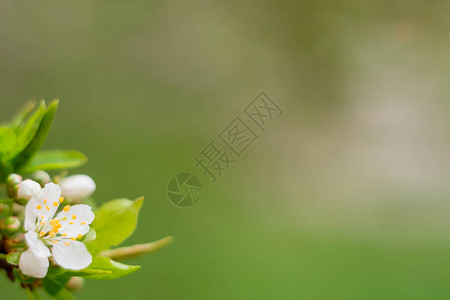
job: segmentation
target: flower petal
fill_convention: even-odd
[[[46,276],[49,265],[49,261],[47,257],[37,256],[29,249],[22,253],[20,259],[19,263],[19,267],[23,274],[37,278],[43,278]]]
[[[27,179],[23,181],[19,184],[19,185],[17,193],[17,197],[23,199],[29,199],[36,196],[41,191],[41,187],[40,184],[32,180],[28,179]]]
[[[54,215],[59,205],[60,201],[59,201],[61,194],[61,190],[60,186],[53,183],[47,183],[41,192],[36,198],[36,204],[34,208],[34,212],[38,217],[40,221],[48,222]]]
[[[28,202],[25,209],[25,220],[24,224],[25,230],[35,231],[36,229],[36,220],[37,216],[35,212],[35,208],[37,204],[37,200],[33,196]]]
[[[80,174],[78,175],[73,175],[62,179],[60,184],[62,191],[62,195],[73,200],[79,200],[87,197],[91,195],[95,191],[96,187],[94,180],[90,177],[86,175]]]
[[[82,242],[69,240],[60,240],[54,245],[52,250],[53,256],[57,264],[66,269],[79,270],[85,268],[91,264],[92,260],[92,256],[88,251],[86,247]]]
[[[89,230],[89,224],[91,224],[95,217],[91,207],[87,205],[83,204],[78,204],[80,205],[68,206],[56,216],[61,226],[59,233],[63,234],[67,234],[68,237],[76,237],[80,234],[82,235],[86,234]]]
[[[72,206],[67,206],[67,208],[62,211],[57,215],[57,219],[61,220],[62,219],[67,218],[68,221],[72,221],[76,223],[85,223],[90,224],[94,220],[95,216],[93,212],[92,213],[92,208],[88,205],[83,204],[80,204]]]
[[[63,234],[64,237],[73,238],[79,238],[79,234],[83,236],[88,233],[90,229],[89,225],[73,224],[74,225],[69,225],[58,232],[62,234]]]
[[[25,237],[27,244],[32,252],[37,256],[44,257],[49,257],[51,254],[49,249],[44,244],[41,240],[39,240],[36,232],[32,231],[28,231],[25,235]]]

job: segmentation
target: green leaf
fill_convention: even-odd
[[[82,165],[87,161],[87,157],[83,153],[73,150],[51,150],[49,151],[42,151],[37,153],[34,157],[26,166],[22,171],[24,173],[31,173],[38,170],[51,170],[66,169],[78,167]]]
[[[93,261],[89,267],[80,271],[81,272],[103,271],[104,273],[97,272],[97,274],[87,275],[81,276],[87,279],[113,279],[127,275],[132,273],[138,270],[141,266],[129,265],[123,264],[115,261],[107,257],[93,257]]]
[[[66,284],[69,279],[73,276],[85,277],[90,276],[108,275],[112,273],[112,271],[103,269],[94,269],[89,267],[81,270],[72,270],[66,269],[59,267],[52,267],[48,269],[48,273],[44,281],[49,281],[43,285],[48,287],[48,292],[52,295],[56,294],[57,291]]]
[[[107,257],[93,257],[93,261],[87,268],[77,271],[60,268],[50,268],[49,272],[43,282],[44,286],[49,294],[54,295],[65,285],[72,276],[82,277],[88,279],[113,279],[130,274],[138,270],[141,266],[128,265],[117,262]]]
[[[21,254],[18,252],[11,252],[6,255],[6,259],[9,264],[13,265],[17,265],[19,264],[20,256]]]
[[[7,155],[16,148],[17,140],[16,135],[13,129],[10,128],[5,126],[1,126],[3,127],[0,127],[0,147],[1,151],[5,153],[7,157]]]
[[[39,126],[35,134],[25,148],[12,159],[11,162],[14,167],[15,171],[20,171],[37,152],[43,144],[49,132],[55,114],[58,106],[58,99],[50,104],[48,108],[39,124]]]
[[[48,293],[52,296],[55,296],[59,293],[61,289],[63,289],[71,277],[71,275],[62,271],[58,268],[55,269],[57,270],[49,269],[49,273],[47,275],[42,281],[43,286],[47,292]]]
[[[18,138],[18,152],[24,149],[31,141],[35,135],[39,128],[41,122],[46,112],[46,108],[45,101],[42,100],[36,110],[28,119],[25,124],[23,122],[21,128],[17,128]]]
[[[125,240],[129,236],[133,233],[137,225],[138,215],[144,199],[142,197],[134,201],[126,199],[119,199],[110,201],[101,206],[95,213],[95,218],[92,227],[96,230],[97,238],[97,253],[119,244]]]
[[[79,271],[75,271],[67,270],[67,273],[71,276],[86,277],[84,278],[91,276],[105,276],[111,274],[112,272],[108,270],[96,269],[90,269],[89,267]]]
[[[5,153],[3,153],[0,149],[0,183],[5,181],[7,176],[13,172],[13,167],[8,160]]]
[[[29,115],[36,105],[36,101],[32,100],[34,101],[28,101],[19,111],[14,117],[12,121],[10,123],[11,126],[15,128],[20,127],[23,125],[26,118]]]

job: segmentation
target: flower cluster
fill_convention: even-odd
[[[71,196],[80,199],[78,196],[89,196],[95,188],[92,179],[84,175],[76,175],[75,177],[67,178],[61,186],[48,182],[42,190],[38,183],[28,179],[19,184],[18,197],[29,199],[25,212],[25,238],[29,249],[21,255],[19,267],[25,275],[41,278],[45,277],[49,264],[48,258],[52,255],[56,263],[65,269],[80,270],[88,266],[92,261],[92,257],[83,243],[79,241],[90,230],[89,226],[95,218],[90,206],[83,204],[65,206],[55,217],[57,211],[64,198],[60,195],[63,186],[63,195]],[[81,195],[76,191],[81,191]]]
[[[42,289],[54,299],[73,299],[69,291],[81,288],[85,279],[113,279],[136,272],[141,267],[121,263],[117,260],[152,252],[172,241],[170,236],[155,242],[123,247],[117,247],[133,233],[136,227],[140,210],[143,203],[143,196],[135,200],[123,199],[110,200],[98,207],[92,195],[96,188],[94,180],[86,175],[68,175],[68,170],[83,165],[87,160],[85,155],[75,150],[40,150],[48,134],[59,102],[55,100],[47,107],[43,100],[37,106],[35,102],[25,106],[12,121],[0,126],[0,269],[5,270],[8,278],[13,282],[19,282],[21,287],[27,290],[29,295],[35,294],[39,299],[38,290]]]

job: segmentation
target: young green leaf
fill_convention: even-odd
[[[42,281],[44,287],[48,294],[55,297],[55,299],[66,299],[64,298],[56,298],[61,296],[60,292],[64,294],[65,286],[72,276],[78,276],[83,277],[92,276],[109,275],[113,272],[109,270],[95,269],[91,269],[87,268],[79,271],[76,271],[65,269],[58,267],[49,268],[47,275]]]
[[[65,274],[65,275],[82,277],[99,276],[104,276],[109,275],[113,272],[109,270],[98,269],[94,269],[89,267],[82,270],[76,271],[71,270],[67,270],[63,269]]]
[[[18,252],[11,252],[6,255],[6,261],[10,264],[14,265],[18,265],[19,263],[20,257],[20,253]]]
[[[82,165],[87,161],[87,157],[83,153],[73,150],[51,150],[49,151],[44,151],[38,152],[30,162],[26,166],[22,171],[24,173],[31,173],[38,170],[51,170],[66,169],[78,167]]]
[[[12,159],[11,163],[14,167],[14,171],[20,171],[37,152],[43,144],[49,132],[55,114],[58,106],[58,99],[50,104],[42,119],[39,124],[39,126],[35,134],[25,148]]]
[[[96,230],[97,238],[97,253],[109,249],[109,247],[117,245],[124,241],[129,236],[133,233],[136,227],[138,218],[138,214],[143,203],[143,197],[133,201],[126,199],[119,199],[110,201],[101,206],[95,213],[95,218],[92,227]]]
[[[5,126],[1,126],[0,129],[0,145],[1,151],[3,151],[7,157],[12,151],[16,148],[17,141],[16,136],[16,135],[13,129],[10,128]]]
[[[18,143],[18,147],[17,152],[22,151],[31,141],[35,135],[38,130],[42,120],[46,112],[46,108],[45,101],[42,100],[34,113],[29,117],[27,121],[22,124],[22,128],[17,128]]]
[[[56,296],[60,291],[60,290],[64,288],[66,284],[69,280],[71,276],[70,274],[64,272],[58,273],[59,270],[54,270],[57,272],[51,273],[49,269],[49,272],[45,278],[42,281],[43,286],[47,292],[49,294],[52,296]]]
[[[45,281],[44,287],[49,288],[48,292],[52,294],[52,295],[59,290],[62,286],[66,284],[70,277],[75,276],[82,277],[86,279],[113,279],[130,274],[138,270],[141,266],[128,265],[117,262],[107,257],[100,257],[93,257],[93,261],[87,268],[77,271],[60,268],[56,268],[50,269]]]
[[[13,172],[13,167],[8,160],[5,153],[0,150],[0,183],[4,182],[9,174]]]
[[[19,128],[24,125],[25,120],[27,117],[29,115],[36,105],[36,101],[32,100],[33,101],[29,101],[22,107],[9,124],[11,127],[15,128]]]
[[[132,273],[138,270],[141,266],[129,265],[123,264],[115,261],[107,257],[93,257],[93,261],[89,267],[80,272],[87,272],[95,270],[100,271],[108,271],[108,273],[100,273],[89,275],[82,276],[87,279],[113,279],[127,275]]]

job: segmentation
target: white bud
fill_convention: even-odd
[[[76,291],[82,289],[84,286],[84,282],[85,282],[84,278],[75,276],[70,278],[66,285],[66,288],[71,291]]]
[[[90,176],[79,174],[81,175],[74,175],[67,177],[63,178],[60,183],[61,188],[62,196],[74,200],[80,200],[90,196],[95,190],[96,186],[94,181]]]
[[[22,199],[26,199],[28,200],[37,195],[41,190],[41,186],[36,182],[32,180],[28,179],[26,179],[26,180],[20,183],[18,188],[17,197],[17,198]]]

